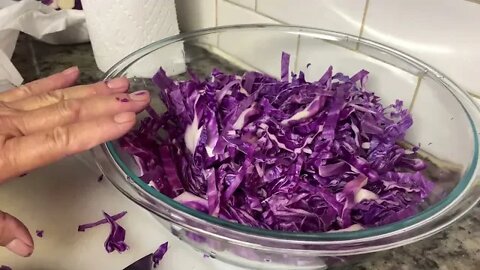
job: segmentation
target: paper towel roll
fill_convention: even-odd
[[[99,69],[105,72],[114,64],[130,53],[146,45],[172,35],[178,34],[179,32],[174,0],[82,0],[83,7],[85,12],[88,30],[96,62]],[[162,57],[161,53],[155,57],[149,57],[148,61],[142,61],[142,65],[135,65],[134,70],[129,69],[129,75],[144,76],[152,76],[155,71],[161,66],[171,70],[175,70],[177,74],[185,70],[183,61],[176,61],[175,68],[169,67],[174,63],[171,63],[172,55],[176,58],[183,58],[183,45],[168,48],[165,59],[170,59],[170,61],[162,61]],[[178,68],[178,62],[181,62],[183,68]]]

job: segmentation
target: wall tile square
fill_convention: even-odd
[[[363,37],[379,41],[417,57],[432,65],[453,79],[457,84],[474,93],[480,94],[480,52],[479,48],[480,40],[480,4],[467,1],[435,0],[404,0],[400,1],[392,0],[370,0],[364,25]]]
[[[297,36],[293,35],[287,37],[273,33],[272,34],[244,32],[237,32],[233,33],[224,33],[219,36],[219,48],[229,54],[256,70],[267,73],[273,76],[279,76],[280,72],[280,61],[282,50],[291,54],[291,68],[295,60],[295,55],[297,40]],[[262,16],[253,11],[238,6],[227,1],[219,1],[219,15],[218,19],[219,25],[245,24],[258,23],[278,23],[278,22]]]
[[[418,80],[417,76],[403,70],[387,64],[353,50],[349,49],[318,39],[302,37],[300,41],[297,70],[304,70],[307,80],[318,80],[324,73],[331,64],[335,72],[341,72],[349,76],[353,75],[362,69],[365,69],[370,72],[367,85],[367,88],[382,98],[383,104],[393,104],[395,100],[399,99],[404,101],[405,106],[409,106],[413,97]],[[311,64],[307,69],[306,66],[309,62]]]
[[[197,30],[203,28],[214,27],[216,23],[216,0],[193,0],[175,0],[176,5],[177,15],[179,22],[180,30],[183,32]]]
[[[466,115],[463,108],[457,101],[455,97],[430,77],[424,77],[421,81],[416,98],[411,111],[414,123],[407,134],[406,140],[413,144],[421,144],[421,149],[443,160],[459,164],[467,164],[471,161],[473,152],[473,133],[469,126],[469,120]]]
[[[366,0],[304,0],[300,1],[296,0],[257,0],[257,11],[268,16],[289,24],[308,26],[343,32],[354,35],[359,35]]]
[[[229,1],[237,4],[251,9],[255,9],[256,1],[257,0],[227,0]]]
[[[177,16],[179,21],[179,25],[181,32],[186,32],[198,30],[203,28],[207,28],[216,26],[216,0],[193,0],[175,0],[176,4]],[[217,44],[217,37],[213,36],[201,38],[205,44],[216,46]]]
[[[272,19],[266,17],[259,14],[254,11],[243,8],[224,0],[218,0],[218,24],[221,25],[247,24],[258,23],[265,23],[278,24],[278,22]]]

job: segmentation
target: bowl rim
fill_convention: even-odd
[[[469,188],[473,185],[478,169],[479,154],[478,131],[476,123],[467,109],[474,110],[478,118],[480,110],[478,106],[465,91],[459,87],[445,75],[429,65],[412,56],[378,42],[344,33],[309,27],[268,24],[248,24],[244,25],[222,26],[203,29],[191,32],[183,33],[154,42],[128,55],[113,66],[106,72],[104,80],[108,80],[121,74],[137,61],[154,51],[177,42],[205,35],[229,31],[254,31],[264,29],[283,32],[296,35],[307,35],[326,40],[355,42],[392,55],[415,66],[420,70],[432,74],[434,78],[442,83],[459,102],[467,116],[474,135],[473,140],[474,148],[472,160],[466,169],[464,175],[447,197],[415,215],[404,220],[382,226],[349,232],[344,231],[340,232],[303,233],[278,231],[252,227],[220,219],[190,208],[160,193],[137,177],[119,157],[115,150],[112,141],[104,144],[110,157],[117,162],[116,167],[120,170],[153,199],[158,199],[172,208],[194,218],[199,219],[213,225],[243,233],[264,237],[286,240],[305,241],[336,241],[373,240],[394,235],[399,232],[403,233],[428,224],[440,217],[456,205],[462,202]],[[455,219],[461,218],[459,214]]]

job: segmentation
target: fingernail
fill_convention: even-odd
[[[131,112],[123,112],[125,113],[121,113],[114,116],[114,121],[119,124],[128,123],[126,122],[131,122],[135,121],[135,113]]]
[[[142,91],[137,91],[130,94],[129,95],[130,99],[134,100],[135,101],[141,101],[148,100],[149,96],[148,95],[148,91],[144,90],[140,90]]]
[[[15,239],[6,245],[7,250],[8,249],[18,255],[26,257],[31,255],[33,251],[33,247],[25,243],[18,239]]]
[[[61,74],[68,75],[75,73],[79,71],[79,68],[76,66],[72,66],[74,67],[71,67],[61,72],[63,73]]]
[[[129,102],[129,99],[127,98],[123,98],[115,97],[116,100],[121,102],[125,102],[123,103],[128,102]]]
[[[128,87],[129,83],[127,79],[125,78],[117,78],[107,81],[107,87],[111,88],[112,89],[117,89],[121,88],[125,89]]]

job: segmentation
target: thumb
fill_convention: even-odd
[[[34,247],[33,240],[28,230],[24,224],[16,218],[6,213],[0,211],[0,245],[5,247],[16,254],[24,257],[28,257],[32,254]]]

